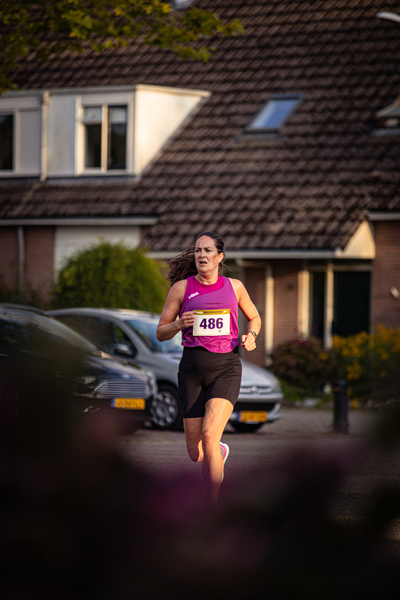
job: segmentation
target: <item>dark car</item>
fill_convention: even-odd
[[[0,306],[0,392],[3,412],[17,416],[22,410],[32,410],[29,406],[30,398],[40,402],[50,397],[52,403],[57,403],[64,394],[66,387],[70,386],[70,409],[76,413],[96,413],[100,416],[108,417],[112,415],[129,422],[151,420],[150,408],[151,402],[157,393],[157,385],[153,373],[129,363],[121,358],[113,357],[99,350],[92,344],[70,328],[40,311],[21,306],[4,305]]]
[[[123,356],[144,368],[152,369],[157,379],[158,394],[152,402],[151,409],[154,427],[179,429],[182,425],[178,395],[178,366],[182,354],[181,335],[177,334],[173,339],[160,343],[155,336],[159,319],[159,315],[141,311],[117,309],[71,308],[49,311],[52,315],[87,338],[99,348],[115,356]],[[229,421],[231,426],[238,432],[254,432],[267,423],[272,423],[280,418],[280,406],[284,398],[278,379],[269,371],[242,360],[243,373],[239,397]]]

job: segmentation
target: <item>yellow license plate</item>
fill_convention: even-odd
[[[140,398],[113,398],[111,404],[114,408],[120,408],[134,410],[141,410],[145,409],[145,400]]]
[[[242,422],[265,422],[267,421],[268,413],[264,411],[242,411],[239,416],[239,421]]]

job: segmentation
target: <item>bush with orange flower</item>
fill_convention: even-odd
[[[271,356],[272,362],[270,368],[277,377],[285,383],[307,393],[315,394],[323,389],[324,385],[332,380],[333,373],[331,357],[329,351],[324,350],[321,342],[312,337],[306,340],[300,339],[293,339],[282,343],[276,347]]]
[[[349,395],[358,398],[362,401],[369,400],[380,401],[390,399],[400,399],[400,327],[395,329],[389,328],[379,324],[372,334],[361,332],[346,338],[337,336],[333,336],[333,346],[330,354],[336,378],[347,379],[349,383]]]

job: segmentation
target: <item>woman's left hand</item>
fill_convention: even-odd
[[[253,351],[256,347],[256,340],[253,334],[251,333],[246,334],[248,335],[242,335],[241,340],[241,344],[244,349],[248,351]]]

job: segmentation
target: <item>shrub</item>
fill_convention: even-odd
[[[125,308],[158,312],[162,310],[167,291],[167,284],[162,273],[161,266],[155,261],[147,257],[142,249],[131,249],[122,244],[113,244],[103,241],[73,255],[59,274],[54,291],[53,306],[58,308],[79,306],[92,307]]]
[[[383,325],[378,325],[372,335],[362,332],[345,338],[337,336],[333,337],[333,346],[331,354],[336,376],[340,378],[346,378],[349,382],[349,394],[362,400],[373,399],[379,401],[391,398],[400,399],[400,328],[394,329],[387,328]]]
[[[329,353],[324,350],[320,342],[313,338],[306,339],[308,340],[295,339],[284,342],[275,348],[272,354],[272,364],[270,368],[276,376],[292,386],[315,393],[323,388],[326,383],[332,380],[333,373],[332,364]]]

